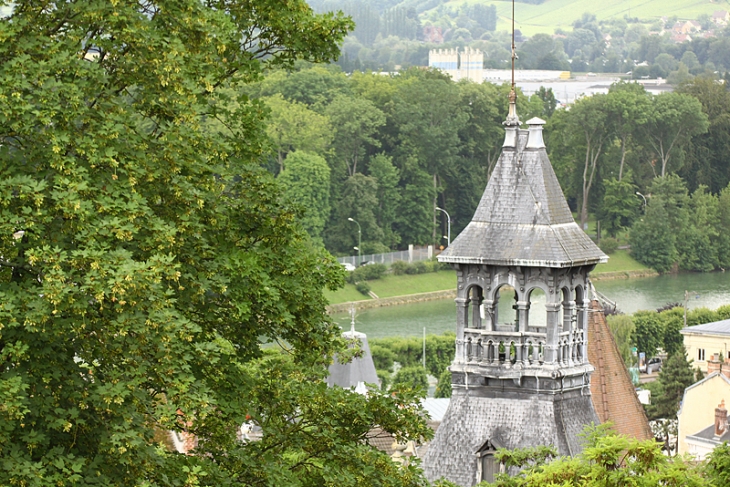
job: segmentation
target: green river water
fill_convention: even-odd
[[[672,275],[644,278],[595,281],[594,285],[597,290],[617,304],[618,309],[626,313],[632,313],[638,310],[655,309],[671,302],[683,304],[685,290],[691,291],[688,303],[688,308],[705,307],[713,309],[725,304],[730,304],[730,272]],[[370,339],[391,336],[421,336],[425,326],[427,334],[441,334],[447,331],[455,331],[456,308],[453,299],[446,299],[358,311],[356,315],[356,330],[366,333]],[[544,314],[539,312],[545,296],[533,300],[530,316],[530,320],[540,322]],[[499,317],[508,317],[512,312],[510,295],[503,295],[500,301]],[[350,314],[337,314],[332,317],[345,329],[350,329]]]

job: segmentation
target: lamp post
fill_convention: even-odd
[[[436,207],[435,209],[442,212],[446,215],[447,219],[447,246],[450,246],[451,224],[450,216],[447,211],[439,207]]]
[[[641,197],[642,197],[643,201],[643,205],[644,213],[646,212],[646,208],[647,202],[646,198],[644,195],[637,191],[635,194]]]
[[[358,254],[358,264],[360,263],[361,247],[361,227],[359,223],[355,220],[352,218],[348,218],[348,221],[356,223],[358,227],[358,246],[353,248],[357,250]]]

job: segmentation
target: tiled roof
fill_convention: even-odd
[[[471,222],[439,257],[441,262],[504,265],[519,265],[539,267],[568,267],[606,262],[607,258],[573,220],[571,213],[544,148],[526,150],[527,130],[520,130],[518,148],[504,148]]]
[[[680,330],[680,333],[684,335],[692,334],[713,335],[730,335],[730,319],[690,327]]]
[[[730,441],[730,430],[726,430],[724,434],[719,437],[715,436],[715,425],[713,424],[702,430],[692,435],[688,435],[688,437],[686,438],[698,440],[716,445],[722,444],[723,442]]]
[[[654,438],[643,407],[639,401],[630,377],[613,337],[608,327],[604,313],[597,301],[593,301],[589,310],[588,333],[588,360],[596,369],[591,378],[591,390],[594,407],[601,422],[609,421],[614,424],[614,428],[618,433],[644,440]]]

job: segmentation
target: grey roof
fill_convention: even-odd
[[[544,148],[534,149],[525,149],[528,130],[519,130],[518,148],[505,147],[502,152],[471,222],[438,258],[440,262],[503,265],[518,265],[538,267],[568,267],[606,262],[608,258],[579,227],[574,220]]]
[[[723,435],[719,437],[715,436],[715,425],[713,424],[694,434],[688,435],[687,439],[693,439],[701,441],[707,443],[718,445],[726,441],[730,441],[730,430],[726,429]]]
[[[356,339],[360,341],[362,353],[359,357],[355,358],[349,363],[341,364],[336,357],[328,369],[330,374],[327,380],[328,386],[337,385],[344,388],[356,387],[360,384],[379,384],[379,382],[367,339],[367,336],[363,333],[358,332],[354,330],[343,333],[344,338],[350,340]]]
[[[441,422],[448,408],[450,402],[450,398],[424,398],[421,402],[424,409],[429,416],[433,421]]]
[[[511,397],[480,397],[469,392],[455,393],[451,399],[449,407],[423,460],[423,468],[427,479],[433,482],[442,477],[463,487],[470,487],[478,483],[476,453],[488,439],[510,449],[543,445],[554,445],[560,455],[575,455],[582,451],[579,435],[587,425],[599,422],[592,405],[590,395],[553,399],[538,394],[523,395],[519,398]]]
[[[726,335],[730,336],[730,319],[690,327],[682,329],[679,333],[686,334],[719,335]]]

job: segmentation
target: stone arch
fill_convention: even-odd
[[[489,318],[483,316],[484,314],[482,308],[485,298],[484,290],[481,284],[476,282],[470,282],[465,286],[464,295],[466,309],[465,310],[465,319],[464,324],[465,328],[480,329],[484,329],[484,318]]]
[[[491,300],[489,310],[485,308],[485,312],[490,315],[494,324],[494,330],[513,331],[517,331],[518,316],[517,305],[519,301],[519,292],[512,284],[505,280],[500,279],[499,283],[494,286],[490,294]]]

